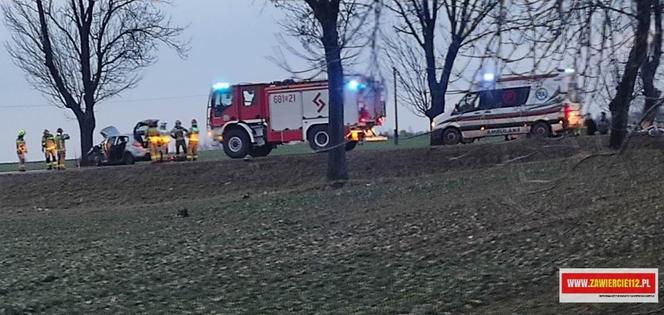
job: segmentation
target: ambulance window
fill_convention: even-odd
[[[453,113],[454,114],[459,114],[473,111],[477,110],[478,100],[478,94],[474,93],[469,93],[464,96],[455,109]]]
[[[255,99],[256,99],[255,95],[255,91],[252,89],[246,89],[248,90],[243,90],[244,107],[245,106],[251,106],[255,104]]]
[[[510,108],[509,107],[521,106],[527,103],[528,98],[530,91],[530,87],[519,87],[517,88],[512,88],[493,90],[489,90],[481,92],[480,99],[480,108],[483,109]]]
[[[521,106],[527,103],[530,91],[530,87],[521,87],[515,88],[505,89],[501,91],[501,107],[508,107]]]
[[[500,107],[499,100],[499,98],[500,90],[485,90],[487,91],[482,91],[480,94],[480,108],[483,109],[492,109]]]

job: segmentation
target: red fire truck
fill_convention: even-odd
[[[329,147],[330,139],[328,132],[328,81],[315,81],[297,82],[288,80],[269,83],[231,85],[227,83],[218,83],[213,86],[208,103],[208,128],[215,140],[221,143],[226,154],[232,158],[242,158],[248,155],[255,157],[266,156],[278,145],[292,142],[307,141],[312,149],[319,151]],[[344,120],[347,143],[346,150],[352,150],[358,142],[363,141],[365,136],[372,133],[373,127],[382,125],[385,115],[385,105],[382,85],[377,81],[364,78],[346,81],[344,95]]]

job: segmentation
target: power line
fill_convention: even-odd
[[[199,94],[195,95],[170,96],[164,97],[147,98],[137,99],[126,99],[103,101],[97,104],[102,104],[125,103],[147,102],[156,101],[171,100],[186,99],[190,99],[202,97],[207,97],[209,94]],[[55,107],[55,105],[41,104],[27,104],[23,105],[4,105],[0,106],[0,109],[27,108]]]

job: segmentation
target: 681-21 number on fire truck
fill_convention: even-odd
[[[295,103],[297,98],[295,93],[290,93],[288,94],[274,94],[273,97],[273,103],[279,104],[284,103]]]

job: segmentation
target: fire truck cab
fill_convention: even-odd
[[[328,81],[317,81],[297,82],[288,80],[280,82],[231,85],[227,83],[218,83],[212,87],[208,104],[208,127],[216,141],[221,143],[226,154],[232,158],[242,158],[248,155],[255,157],[266,156],[278,145],[292,142],[307,141],[313,150],[322,151],[329,147],[330,139],[328,132]],[[346,81],[344,93],[344,120],[346,136],[346,150],[351,150],[376,126],[381,126],[385,116],[385,105],[382,85],[376,81],[364,78]]]

